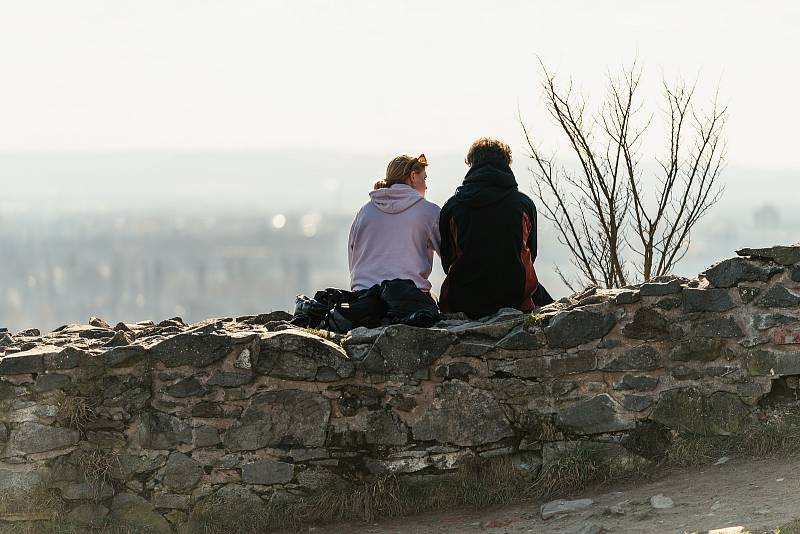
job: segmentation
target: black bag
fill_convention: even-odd
[[[419,290],[411,280],[395,279],[376,284],[370,288],[353,292],[334,288],[329,288],[315,293],[313,300],[304,295],[297,295],[295,311],[291,324],[303,327],[320,328],[339,333],[347,332],[358,326],[373,328],[386,324],[405,324],[422,327],[431,327],[439,320],[439,311],[436,302],[429,294]]]
[[[382,282],[380,286],[380,298],[387,305],[386,317],[390,324],[406,324],[414,326],[427,327],[433,326],[439,320],[439,311],[437,303],[429,294],[418,289],[413,281],[405,279],[394,279]]]

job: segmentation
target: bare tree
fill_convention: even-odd
[[[577,282],[613,288],[669,273],[688,251],[693,227],[719,199],[723,189],[718,183],[725,159],[725,147],[722,133],[726,117],[726,107],[719,107],[717,94],[706,111],[697,111],[693,104],[696,86],[680,81],[670,85],[662,81],[669,132],[669,145],[665,154],[654,158],[658,170],[649,185],[654,192],[651,199],[643,179],[642,141],[652,122],[652,115],[641,121],[642,105],[637,95],[642,69],[635,63],[618,76],[608,75],[608,92],[600,111],[593,117],[587,116],[585,98],[576,94],[571,81],[563,87],[542,64],[544,94],[548,112],[565,135],[571,150],[578,160],[577,171],[570,170],[543,153],[520,116],[532,163],[530,170],[534,177],[534,190],[543,216],[555,224],[560,242],[570,250],[572,263],[577,270]],[[556,266],[560,278],[574,291],[577,285]]]

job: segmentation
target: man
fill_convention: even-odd
[[[510,166],[512,160],[510,147],[501,141],[489,138],[480,138],[469,149],[465,161],[469,168],[463,183],[441,209],[439,224],[441,236],[441,258],[446,277],[441,287],[440,308],[446,312],[465,312],[471,319],[489,315],[504,307],[511,307],[525,311],[552,302],[552,298],[539,286],[534,266],[537,250],[536,225],[536,211],[533,201],[520,191]]]

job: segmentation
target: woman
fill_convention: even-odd
[[[426,168],[428,164],[424,155],[415,158],[407,155],[400,155],[391,160],[387,167],[385,179],[378,181],[370,195],[370,200],[358,212],[350,228],[348,255],[352,291],[364,290],[388,280],[399,279],[411,280],[418,289],[426,293],[430,293],[431,283],[427,280],[433,268],[433,252],[440,252],[440,237],[438,227],[440,208],[435,204],[425,199],[427,173]]]
[[[385,179],[378,181],[370,195],[370,201],[359,210],[350,228],[348,254],[351,283],[351,292],[330,288],[317,292],[313,299],[298,294],[293,323],[302,326],[321,327],[338,332],[346,332],[357,326],[375,327],[383,323],[403,323],[418,326],[431,326],[438,320],[439,312],[435,301],[430,295],[431,284],[428,280],[433,264],[433,252],[439,253],[440,243],[438,224],[440,210],[438,206],[424,199],[428,165],[424,155],[416,157],[402,155],[393,159],[388,165]]]

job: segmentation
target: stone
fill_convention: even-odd
[[[700,376],[699,372],[693,369],[689,368],[685,366],[678,366],[670,370],[671,376],[677,380],[681,381],[690,380],[697,380]]]
[[[143,360],[147,356],[147,351],[141,345],[130,345],[114,347],[102,354],[102,358],[106,366],[114,368],[131,366]]]
[[[433,404],[427,408],[417,420],[410,423],[414,439],[426,441],[434,441],[464,446],[475,446],[494,442],[513,435],[511,427],[498,402],[486,391],[474,388],[459,380],[452,380],[436,386]]]
[[[365,437],[366,443],[374,445],[383,445],[398,446],[405,445],[408,441],[408,428],[394,413],[384,410],[376,410],[368,413],[367,420],[367,429]]]
[[[737,286],[739,282],[745,281],[750,282],[758,281],[765,282],[773,275],[783,271],[783,268],[773,264],[769,264],[765,265],[742,258],[731,258],[716,264],[706,271],[705,275],[712,287],[725,288]]]
[[[521,405],[525,406],[533,399],[545,398],[551,391],[546,385],[540,382],[534,382],[523,380],[516,378],[496,378],[482,378],[474,379],[470,384],[471,386],[489,391],[495,399],[505,404],[512,405]]]
[[[88,353],[73,346],[57,347],[52,346],[51,349],[43,354],[45,368],[49,370],[57,370],[72,369],[78,367],[83,362],[90,357]]]
[[[92,500],[98,502],[113,497],[114,493],[112,486],[107,483],[103,482],[96,484],[90,484],[86,482],[70,483],[62,484],[60,488],[61,492],[61,497],[66,500]]]
[[[198,462],[187,456],[179,452],[171,452],[163,469],[163,485],[178,493],[187,493],[191,491],[201,479],[204,473],[202,465]]]
[[[554,316],[550,321],[544,332],[550,347],[568,348],[575,347],[592,340],[598,339],[608,334],[616,323],[615,315],[591,311],[584,308],[562,312]]]
[[[692,329],[694,335],[700,337],[723,338],[728,338],[743,337],[744,335],[741,329],[733,317],[728,316],[703,320],[697,322],[693,324]]]
[[[195,333],[184,333],[175,335],[157,343],[150,347],[150,352],[153,359],[164,363],[169,368],[187,365],[198,367],[203,367],[223,358],[233,350],[234,345],[230,336],[226,335]]]
[[[194,377],[189,377],[179,381],[176,383],[165,388],[165,393],[173,397],[182,398],[193,396],[202,396],[207,392],[207,388]]]
[[[766,349],[754,349],[748,352],[747,361],[747,368],[751,376],[772,376],[776,377],[788,375],[796,375],[800,374],[800,351],[778,351]]]
[[[584,372],[593,370],[597,368],[597,358],[593,351],[580,351],[574,354],[566,353],[544,356],[533,356],[512,360],[490,360],[490,371],[497,373],[504,373],[523,378],[539,378],[558,377],[564,375]]]
[[[731,351],[727,349],[724,341],[719,339],[707,338],[688,338],[676,344],[669,354],[669,359],[673,361],[703,361],[707,362],[715,360],[719,358],[732,356]]]
[[[650,407],[654,402],[652,398],[647,396],[631,394],[629,395],[623,395],[622,404],[624,408],[631,411],[640,412]]]
[[[379,327],[370,329],[365,327],[358,327],[353,329],[345,340],[345,345],[373,344],[380,335],[385,331],[386,327]]]
[[[188,510],[190,505],[191,497],[190,495],[186,495],[163,493],[155,493],[152,499],[154,507],[159,509],[182,510]]]
[[[246,487],[239,484],[227,484],[216,491],[215,496],[224,504],[226,503],[231,505],[236,509],[243,507],[246,509],[256,509],[263,505],[263,501],[254,493]]]
[[[372,347],[372,344],[359,344],[355,345],[351,344],[345,344],[345,351],[349,359],[354,362],[359,362],[364,360],[367,356]]]
[[[152,449],[171,449],[176,447],[182,443],[190,444],[192,441],[192,434],[190,426],[185,422],[178,418],[170,415],[158,412],[154,412],[142,417],[145,421],[143,425],[146,429],[145,446]]]
[[[12,399],[17,396],[17,389],[15,386],[4,380],[0,380],[0,401]]]
[[[758,314],[751,316],[751,325],[757,330],[764,330],[783,325],[795,323],[800,321],[800,318],[794,316],[790,316],[778,313],[771,313],[769,314]]]
[[[10,354],[0,357],[0,375],[30,374],[43,372],[45,368],[43,356],[54,351],[61,351],[59,347],[43,346],[28,350]]]
[[[104,347],[118,347],[127,346],[131,344],[135,338],[132,334],[125,332],[119,331],[115,331],[112,337],[108,341],[103,344]]]
[[[324,446],[327,426],[331,411],[330,402],[318,393],[298,390],[261,391],[251,398],[247,407],[237,422],[224,433],[223,444],[231,451],[254,450],[266,447],[285,446],[295,446],[311,448]]]
[[[122,432],[87,430],[86,433],[86,441],[94,445],[99,448],[106,449],[120,449],[124,448],[126,444],[126,440],[125,436]]]
[[[614,384],[614,390],[647,391],[654,390],[657,386],[659,381],[657,377],[643,376],[625,374],[622,379],[621,382]]]
[[[623,290],[616,294],[614,298],[614,304],[618,305],[631,304],[641,301],[641,296],[639,290]]]
[[[352,375],[353,369],[348,360],[346,352],[339,346],[327,340],[300,330],[292,329],[267,334],[261,338],[261,346],[258,357],[254,361],[253,370],[259,373],[276,377],[297,380],[316,380],[319,368],[327,367],[335,370],[342,379]]]
[[[678,297],[672,297],[668,298],[665,298],[658,301],[653,305],[659,309],[666,310],[672,310],[681,307],[682,303],[682,299]]]
[[[0,348],[5,347],[12,345],[15,341],[12,337],[12,336],[5,332],[1,332],[3,333],[0,333]]]
[[[547,520],[577,513],[584,511],[594,504],[594,500],[588,499],[568,500],[560,499],[549,502],[541,506],[540,511],[542,520]]]
[[[640,295],[644,297],[647,296],[662,296],[670,294],[678,293],[682,290],[681,279],[676,278],[663,282],[647,282],[640,285]]]
[[[762,289],[755,287],[739,287],[738,290],[740,298],[745,305],[753,301],[760,293]]]
[[[242,481],[249,484],[257,484],[264,485],[281,484],[289,482],[294,478],[294,466],[291,464],[264,458],[251,463],[244,464],[242,467]]]
[[[800,282],[800,266],[796,266],[792,268],[791,275],[791,280],[795,282]]]
[[[759,249],[746,248],[736,251],[737,255],[742,256],[749,256],[756,259],[771,261],[781,265],[788,266],[800,262],[800,245],[793,245],[789,246],[777,246],[766,248],[757,248]]]
[[[212,375],[207,382],[207,385],[213,386],[232,387],[238,387],[250,383],[254,378],[254,373],[246,370],[238,371],[223,371],[219,370]]]
[[[339,386],[332,386],[331,391],[339,392],[340,396],[337,402],[340,414],[346,417],[355,415],[363,407],[373,409],[382,403],[383,396],[382,392],[372,387],[355,384],[347,384]]]
[[[458,451],[452,452],[426,455],[424,451],[417,451],[421,454],[411,454],[394,456],[387,459],[372,458],[368,457],[364,458],[364,464],[370,473],[377,475],[383,475],[391,473],[416,473],[424,470],[441,471],[453,470],[460,466],[465,459],[475,457],[467,451]]]
[[[447,328],[450,332],[459,336],[471,336],[484,337],[494,339],[500,339],[504,337],[514,328],[520,325],[523,321],[522,311],[517,310],[513,310],[517,313],[506,315],[499,315],[493,319],[485,321],[477,321],[469,322]]]
[[[621,355],[616,356],[607,364],[603,368],[603,370],[610,371],[648,371],[657,369],[662,366],[660,354],[650,345],[642,345],[624,351]]]
[[[265,324],[273,322],[287,321],[291,321],[293,317],[289,312],[281,310],[259,314],[255,316],[244,318],[241,322],[248,324]]]
[[[661,340],[670,338],[672,334],[669,320],[656,311],[649,308],[640,308],[635,312],[633,320],[622,329],[622,334],[629,338],[647,340]]]
[[[418,370],[427,370],[436,359],[442,355],[455,340],[455,336],[446,330],[433,328],[429,329],[400,325],[394,325],[387,328],[376,341],[362,363],[364,369],[368,374],[413,376]]]
[[[674,507],[674,503],[672,499],[662,494],[651,496],[650,501],[651,506],[655,509],[668,509]]]
[[[578,435],[584,435],[627,430],[635,427],[635,422],[625,418],[624,411],[620,405],[608,395],[604,393],[588,399],[582,400],[559,412],[556,417],[556,422],[558,426]]]
[[[70,377],[62,374],[48,373],[44,374],[39,374],[36,379],[35,383],[35,387],[39,392],[43,392],[58,389],[62,389],[70,383]]]
[[[435,376],[447,379],[448,378],[454,378],[465,379],[472,375],[476,375],[478,372],[473,366],[466,362],[453,362],[436,367],[434,374]]]
[[[545,341],[535,334],[526,330],[523,325],[519,325],[512,330],[504,337],[496,343],[495,347],[508,350],[535,350],[545,346]]]
[[[770,287],[760,295],[760,296],[755,302],[756,306],[768,308],[781,308],[796,307],[800,305],[800,293],[788,289],[781,284],[777,284]]]
[[[130,493],[120,493],[114,497],[111,506],[111,515],[115,520],[133,527],[137,527],[143,530],[147,530],[154,531],[159,534],[172,534],[172,529],[168,522],[159,514],[155,511],[153,506],[146,499]]]
[[[79,526],[91,528],[102,528],[109,513],[109,509],[100,504],[90,503],[86,503],[78,506],[69,512],[66,516],[66,522]]]
[[[243,409],[241,406],[212,401],[200,401],[192,407],[191,413],[193,417],[206,418],[233,418],[237,417],[241,414]]]
[[[218,444],[222,441],[216,428],[208,426],[201,426],[193,429],[194,438],[193,443],[195,447],[210,447]]]
[[[166,455],[150,456],[142,456],[123,453],[119,455],[118,460],[112,469],[110,473],[113,479],[125,481],[135,476],[150,473],[159,469],[165,464],[166,459]]]
[[[111,329],[111,326],[105,321],[97,317],[93,316],[89,318],[88,324],[95,327],[107,329]]]
[[[32,491],[40,487],[43,483],[46,476],[46,472],[44,477],[40,473],[35,466],[29,464],[13,465],[0,464],[0,494],[5,496],[14,493],[23,493]]]
[[[81,437],[77,430],[53,426],[48,426],[33,422],[24,422],[11,432],[7,448],[15,453],[31,454],[66,448],[76,444]]]
[[[651,419],[674,430],[701,434],[708,433],[720,435],[726,435],[735,434],[743,429],[750,419],[752,408],[741,401],[737,395],[727,392],[719,391],[707,396],[703,395],[697,388],[676,388],[662,393],[655,408],[650,416]]]
[[[77,334],[79,338],[95,340],[106,340],[113,337],[115,333],[113,330],[99,327],[93,327],[90,325],[75,325],[64,330],[65,333]]]
[[[734,305],[727,289],[698,289],[686,288],[682,295],[682,299],[683,311],[687,313],[698,312],[721,312],[726,311],[734,307]]]

